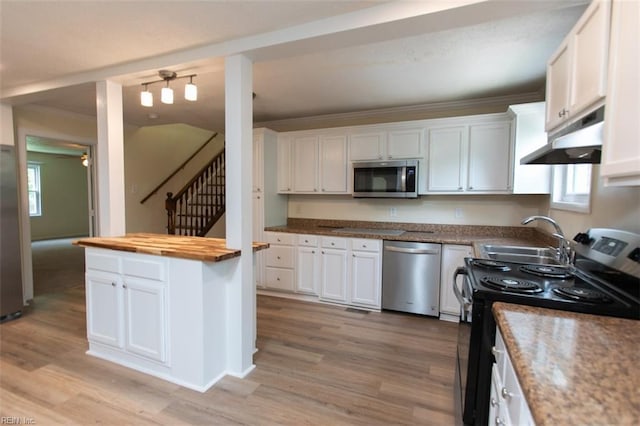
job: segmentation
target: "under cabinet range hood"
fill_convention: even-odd
[[[600,164],[603,134],[604,105],[549,137],[549,143],[533,152],[521,158],[520,164],[576,164],[585,163]]]

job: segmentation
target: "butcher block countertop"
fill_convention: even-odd
[[[576,313],[504,303],[493,303],[493,312],[498,326],[503,336],[508,352],[534,419],[537,425],[599,424],[640,425],[640,321]]]
[[[87,247],[92,247],[154,255],[213,262],[217,262],[240,256],[241,250],[230,249],[225,246],[226,239],[145,233],[134,233],[119,237],[99,237],[85,238],[74,241],[72,244]],[[269,247],[268,243],[253,242],[253,251],[263,250]]]

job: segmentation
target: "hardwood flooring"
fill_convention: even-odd
[[[443,425],[453,424],[453,379],[457,325],[428,318],[387,312],[376,313],[266,296],[258,296],[258,351],[254,357],[256,368],[244,379],[226,377],[205,393],[199,393],[87,355],[84,288],[77,286],[61,292],[39,295],[21,319],[0,324],[0,414],[5,424],[13,419],[25,424],[31,420],[37,424],[137,424],[200,425],[237,424],[260,425],[371,425],[404,424]]]

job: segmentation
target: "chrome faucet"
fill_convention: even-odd
[[[556,221],[549,217],[545,216],[534,215],[526,218],[520,223],[525,226],[535,220],[540,220],[548,222],[554,227],[556,232],[551,235],[558,239],[558,247],[556,250],[556,254],[559,262],[564,265],[568,265],[572,264],[573,256],[569,240],[565,236],[562,230]]]

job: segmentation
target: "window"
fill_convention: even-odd
[[[41,205],[41,196],[40,173],[40,165],[33,163],[28,163],[27,167],[29,212],[30,216],[42,216]]]
[[[557,209],[566,210],[585,213],[589,213],[590,209],[591,174],[592,164],[569,164],[554,166],[553,175],[553,186],[551,207]]]

